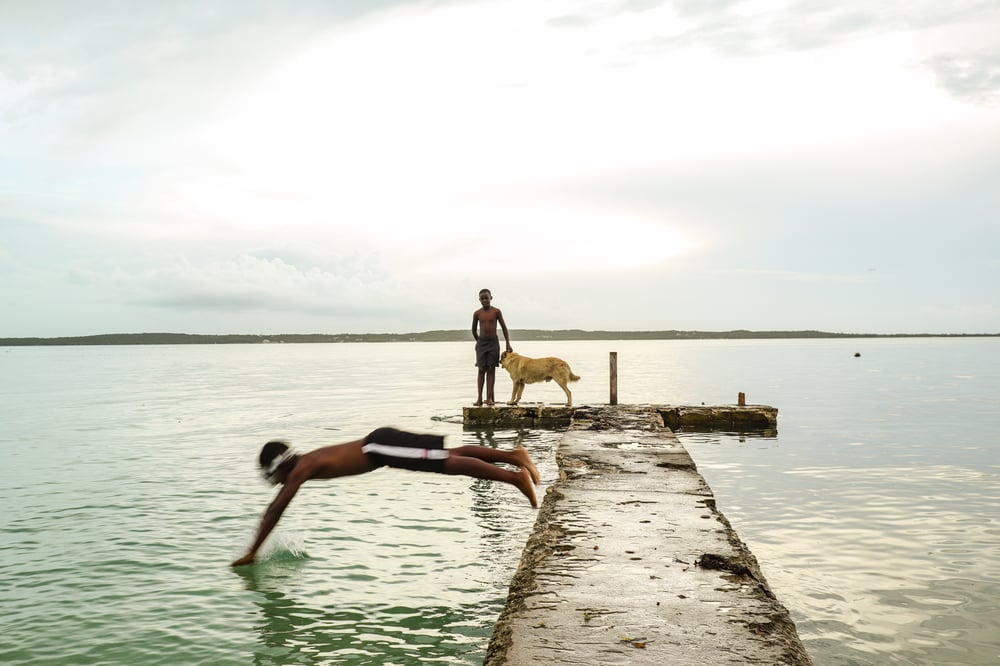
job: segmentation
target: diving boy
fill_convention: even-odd
[[[260,449],[259,464],[264,478],[274,485],[283,484],[281,489],[263,514],[256,537],[246,554],[234,561],[232,567],[253,563],[258,551],[274,528],[303,483],[315,479],[327,479],[366,473],[383,466],[500,481],[513,485],[527,497],[533,507],[537,507],[534,485],[539,482],[539,474],[526,449],[520,446],[512,451],[470,445],[445,449],[443,436],[405,432],[394,428],[384,427],[375,430],[362,439],[321,448],[302,454],[295,453],[286,443],[276,440],[267,443]],[[519,467],[518,472],[498,467],[497,462]]]

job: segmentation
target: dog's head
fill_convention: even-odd
[[[508,365],[517,355],[515,352],[503,351],[500,358],[501,367],[506,369]]]

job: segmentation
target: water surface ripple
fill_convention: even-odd
[[[384,424],[449,435],[449,445],[527,446],[541,463],[543,487],[554,482],[557,431],[463,429],[459,415],[476,393],[472,345],[455,343],[0,348],[0,450],[6,462],[0,523],[0,663],[32,664],[479,664],[535,513],[513,488],[469,479],[386,470],[355,478],[306,485],[269,542],[259,565],[234,571],[227,564],[245,548],[273,491],[258,478],[253,461],[262,442],[278,436],[303,449],[354,438]],[[706,404],[735,402],[737,392],[780,409],[777,436],[690,432],[680,433],[723,510],[755,554],[818,665],[993,664],[1000,662],[1000,455],[1000,340],[921,340],[544,342],[518,345],[522,354],[566,357],[583,380],[573,388],[578,404],[607,402],[608,351],[618,351],[619,399],[622,403]],[[559,402],[558,387],[532,384],[524,399]],[[504,398],[510,381],[500,373],[497,393]]]

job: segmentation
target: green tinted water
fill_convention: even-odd
[[[0,524],[0,662],[23,664],[479,664],[535,513],[514,488],[468,479],[391,470],[304,486],[255,567],[233,571],[227,564],[245,548],[273,491],[258,478],[253,459],[264,440],[282,436],[301,449],[355,438],[382,424],[449,435],[449,444],[526,445],[540,462],[544,486],[555,480],[554,453],[559,433],[463,430],[460,409],[476,395],[471,343],[33,348],[0,348],[0,454],[4,459]],[[583,380],[573,388],[578,404],[607,402],[608,351],[618,351],[619,398],[622,403],[733,403],[737,394],[780,408],[778,437],[764,439],[712,434],[683,435],[725,514],[757,556],[817,664],[995,664],[1000,654],[1000,495],[1000,340],[970,340],[599,342],[530,343],[517,347],[523,354],[565,356]],[[561,401],[558,386],[531,385],[525,400]],[[498,397],[509,391],[509,380],[500,373]]]
[[[303,346],[272,350],[260,347],[34,348],[2,352],[7,378],[18,377],[4,395],[4,515],[0,585],[6,629],[0,636],[0,662],[60,664],[479,663],[535,512],[516,490],[470,479],[384,470],[362,477],[306,485],[266,547],[260,565],[235,571],[227,564],[244,550],[273,491],[258,476],[254,462],[258,447],[269,437],[286,437],[302,449],[355,438],[383,423],[449,435],[450,447],[464,442],[506,447],[521,443],[532,449],[550,475],[554,433],[462,432],[459,401],[448,397],[419,406],[402,396],[386,400],[384,361],[368,359],[368,348]]]

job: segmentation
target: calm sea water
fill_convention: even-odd
[[[539,460],[544,486],[556,480],[553,456],[560,432],[468,429],[461,426],[461,407],[476,395],[472,343],[0,348],[0,453],[5,461],[0,524],[0,663],[37,664],[479,664],[535,513],[514,488],[468,479],[384,469],[362,477],[306,484],[271,539],[259,565],[235,571],[227,564],[244,550],[273,491],[258,478],[253,459],[268,438],[284,437],[301,449],[357,438],[381,424],[447,434],[451,445],[475,443],[508,448],[523,442]],[[731,404],[742,390],[750,401],[779,407],[778,434],[769,438],[717,433],[680,433],[715,493],[720,507],[752,549],[817,664],[1000,664],[1000,339],[555,342],[516,345],[523,354],[564,356],[584,379],[573,387],[577,404],[608,402],[608,351],[618,351],[620,403]],[[552,384],[528,386],[525,400],[559,402],[562,392]],[[501,371],[497,397],[506,397],[511,383]]]

